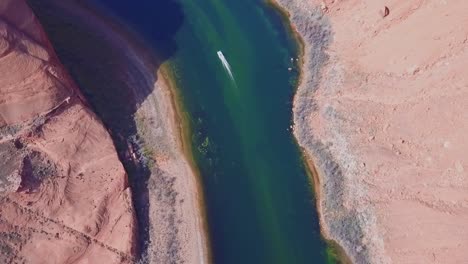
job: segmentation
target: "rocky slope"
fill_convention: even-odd
[[[181,132],[182,121],[175,108],[175,99],[160,70],[161,57],[154,55],[154,46],[164,45],[163,39],[150,45],[142,40],[142,36],[107,10],[100,9],[94,1],[75,1],[29,0],[29,3],[43,25],[62,62],[77,81],[88,101],[110,131],[122,162],[129,176],[139,228],[138,237],[139,250],[138,255],[138,263],[208,263],[207,240],[204,233],[200,192],[198,188],[196,175],[184,153]],[[151,27],[167,27],[163,24]]]
[[[118,158],[111,139],[102,124],[86,105],[79,91],[60,64],[40,25],[29,8],[22,0],[4,0],[0,4],[0,174],[0,263],[130,263],[134,259],[135,221],[126,174]]]
[[[314,163],[318,172],[321,219],[324,234],[339,243],[355,263],[462,263],[468,261],[468,253],[465,249],[468,244],[468,159],[465,154],[468,149],[468,141],[463,139],[468,131],[468,82],[467,78],[468,40],[468,2],[461,0],[448,1],[400,0],[333,0],[321,1],[277,0],[290,13],[293,24],[304,40],[304,70],[302,82],[295,98],[294,113],[294,130],[299,142]]]

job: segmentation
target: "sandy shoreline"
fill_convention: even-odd
[[[294,98],[293,106],[294,120],[294,135],[297,142],[303,153],[303,157],[310,179],[313,183],[313,187],[316,199],[317,210],[319,214],[320,228],[322,236],[327,240],[328,245],[341,263],[347,264],[352,262],[345,249],[340,242],[339,237],[332,235],[330,229],[330,225],[325,216],[325,211],[324,204],[327,192],[323,187],[324,183],[327,182],[327,173],[323,171],[322,166],[325,162],[324,157],[330,155],[323,153],[317,153],[316,150],[324,150],[324,147],[310,135],[301,130],[305,130],[304,119],[302,115],[300,119],[299,107],[304,101],[299,97],[303,97],[306,93],[308,98],[311,92],[316,91],[318,81],[322,67],[325,67],[327,62],[327,56],[324,52],[330,39],[330,30],[328,22],[324,18],[318,6],[314,7],[310,4],[305,5],[295,0],[269,0],[269,3],[275,7],[281,13],[288,18],[293,33],[298,42],[299,50],[299,62],[300,74],[299,83]],[[316,49],[316,52],[322,53],[319,57],[324,57],[322,61],[314,62],[312,49]],[[315,43],[306,39],[308,38],[315,38],[319,40],[319,43]],[[308,105],[310,111],[314,106]]]
[[[167,134],[172,137],[174,156],[172,162],[167,153],[154,150],[153,157],[156,167],[180,178],[179,185],[174,187],[180,201],[184,200],[183,204],[179,206],[183,223],[190,223],[191,226],[185,232],[184,237],[196,235],[187,241],[189,249],[187,258],[182,255],[181,259],[188,259],[188,263],[211,263],[210,259],[208,234],[203,204],[203,194],[198,171],[191,155],[191,150],[188,121],[183,113],[183,107],[177,95],[178,91],[176,86],[170,79],[165,65],[159,68],[157,85],[162,92],[154,95],[160,105],[162,99],[167,112],[161,115],[165,117],[164,123],[169,127]],[[187,228],[181,222],[177,228],[180,232]],[[148,125],[143,125],[142,134],[147,134]],[[146,106],[144,102],[141,108],[143,113]],[[160,243],[155,243],[156,248]],[[183,245],[181,250],[185,251]],[[150,142],[153,140],[146,138]]]
[[[203,188],[201,182],[201,176],[193,157],[191,141],[191,129],[188,118],[184,113],[185,112],[183,104],[180,99],[177,86],[174,81],[169,69],[165,68],[168,67],[164,64],[160,70],[161,79],[159,79],[162,86],[166,87],[170,93],[171,100],[174,113],[173,124],[177,132],[178,130],[181,155],[183,155],[187,161],[194,177],[192,185],[196,186],[196,190],[194,203],[193,207],[196,211],[199,234],[198,238],[199,240],[200,252],[202,252],[201,258],[199,263],[203,263],[207,264],[212,263],[208,230],[208,226],[204,204]]]
[[[146,193],[133,193],[136,197],[146,204],[142,212],[148,218],[139,221],[147,221],[148,229],[139,232],[146,232],[148,236],[142,258],[139,263],[170,263],[174,262],[197,263],[210,263],[207,231],[205,222],[202,191],[187,143],[184,138],[186,123],[181,112],[176,89],[167,78],[166,70],[164,66],[159,65],[151,51],[140,38],[127,27],[123,27],[126,32],[122,32],[122,26],[112,18],[104,19],[95,12],[90,12],[72,4],[58,4],[59,7],[77,17],[86,16],[86,22],[78,22],[85,24],[100,35],[110,45],[121,51],[120,63],[124,62],[128,71],[121,74],[122,81],[136,98],[136,108],[133,117],[137,133],[129,138],[124,138],[129,147],[129,152],[120,154],[133,161],[139,171],[147,171],[147,183],[139,183],[140,188],[144,188]],[[142,177],[135,174],[133,177]]]

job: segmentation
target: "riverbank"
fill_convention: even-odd
[[[157,84],[160,92],[149,94],[147,101],[143,102],[137,113],[139,134],[142,138],[146,157],[150,162],[154,162],[155,174],[167,174],[167,178],[154,181],[149,180],[150,189],[156,189],[156,200],[167,191],[172,193],[168,202],[171,206],[170,210],[175,211],[174,220],[174,226],[168,227],[164,226],[158,227],[157,225],[165,220],[165,215],[153,215],[150,221],[153,227],[152,244],[153,255],[166,242],[160,238],[161,233],[169,232],[168,240],[175,239],[170,237],[172,231],[180,237],[170,242],[179,243],[180,257],[176,260],[191,263],[210,263],[207,229],[204,213],[203,200],[203,194],[197,168],[193,161],[192,152],[189,142],[190,128],[184,115],[184,111],[178,96],[178,91],[168,72],[168,66],[163,66],[159,69]],[[172,149],[170,152],[162,151],[156,147],[150,147],[158,144],[157,134],[162,130],[151,131],[151,127],[154,123],[150,114],[156,112],[152,108],[158,106],[159,117],[164,117],[162,126],[167,128],[165,143],[169,141]],[[168,209],[150,201],[150,211],[163,212]],[[149,251],[149,263],[159,263],[165,259],[158,257],[152,258]],[[167,190],[157,190],[161,183],[168,184]],[[169,223],[172,217],[170,214]]]
[[[193,156],[193,153],[191,141],[191,128],[190,123],[179,94],[179,89],[177,86],[169,65],[163,65],[160,69],[160,84],[169,91],[172,105],[172,110],[174,113],[173,123],[174,131],[177,131],[180,150],[182,156],[184,156],[190,169],[191,173],[194,177],[190,178],[194,181],[189,184],[189,186],[196,186],[194,197],[197,198],[190,201],[193,203],[192,207],[195,211],[198,234],[197,238],[200,255],[200,261],[197,263],[206,264],[213,263],[209,246],[210,245],[208,231],[208,226],[206,212],[204,205],[203,188],[201,182],[201,176]]]
[[[99,10],[88,11],[94,6],[88,4],[87,9],[72,3],[45,3],[41,2],[36,5],[38,12],[55,12],[44,17],[57,20],[45,22],[46,28],[57,42],[59,57],[68,68],[81,87],[89,87],[83,92],[110,131],[122,162],[129,176],[134,196],[134,204],[137,212],[139,228],[140,263],[209,263],[208,241],[203,216],[202,195],[195,171],[182,137],[184,121],[178,112],[176,94],[169,82],[163,78],[164,69],[151,50],[151,46],[141,41],[135,41],[140,37],[134,32],[128,32],[128,26],[123,27],[112,17]],[[42,5],[48,6],[52,11],[39,11]],[[62,29],[63,24],[70,28]],[[124,34],[122,28],[127,30]]]
[[[330,250],[328,254],[335,255],[340,263],[365,263],[369,259],[364,253],[365,246],[361,246],[360,238],[363,236],[365,227],[354,212],[344,206],[353,201],[345,201],[345,193],[348,192],[346,179],[341,168],[328,148],[327,143],[321,140],[316,128],[311,128],[309,124],[310,118],[316,115],[317,107],[313,94],[319,89],[322,71],[326,68],[329,62],[329,56],[326,51],[333,37],[331,25],[324,13],[323,7],[294,0],[273,0],[272,4],[289,18],[291,25],[300,45],[300,81],[294,99],[293,109],[294,115],[294,122],[293,129],[296,140],[304,152],[304,158],[310,173],[316,195],[317,207],[320,217],[320,227],[322,234],[329,243]]]

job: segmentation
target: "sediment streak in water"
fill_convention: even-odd
[[[221,51],[217,51],[217,54],[223,65],[223,66],[229,75],[231,80],[235,83],[235,81],[231,68],[230,64],[229,64]]]

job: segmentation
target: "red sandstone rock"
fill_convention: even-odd
[[[0,2],[0,249],[0,263],[130,263],[134,256],[135,218],[126,174],[118,158],[111,139],[102,124],[81,99],[80,92],[59,63],[41,27],[31,11],[23,1],[5,0]]]

